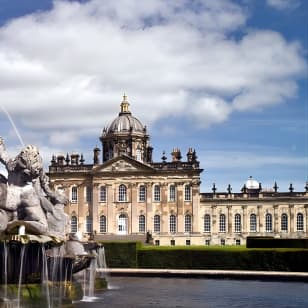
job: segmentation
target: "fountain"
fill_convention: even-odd
[[[44,303],[49,307],[58,307],[65,303],[70,303],[74,300],[79,300],[86,296],[93,296],[94,284],[96,276],[96,268],[103,248],[96,243],[92,243],[86,247],[73,236],[66,240],[66,232],[68,220],[64,210],[67,199],[64,195],[50,189],[48,178],[44,172],[42,160],[37,147],[30,145],[25,146],[15,158],[11,158],[7,153],[3,139],[0,136],[0,162],[5,165],[8,173],[7,178],[0,174],[0,272],[0,302],[4,303],[4,307],[15,307],[34,306],[34,302]],[[82,293],[82,285],[75,279],[74,274],[82,271],[90,280],[84,284],[89,286],[87,295]]]

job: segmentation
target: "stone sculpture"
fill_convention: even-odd
[[[10,158],[7,152],[3,139],[0,136],[0,162],[5,165],[8,173],[7,180],[2,174],[0,177],[0,233],[14,233],[19,226],[25,226],[27,233],[32,234],[47,235],[56,236],[61,238],[65,238],[65,229],[67,222],[67,218],[63,208],[67,201],[66,197],[50,189],[47,175],[44,173],[42,160],[37,147],[30,145],[25,146],[15,158]]]

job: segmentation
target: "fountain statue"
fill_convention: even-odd
[[[0,136],[0,162],[7,168],[7,178],[0,174],[0,244],[0,251],[2,260],[0,256],[0,270],[3,274],[0,278],[0,282],[4,288],[2,300],[6,300],[13,295],[8,295],[8,285],[18,285],[17,292],[18,297],[17,306],[20,306],[21,289],[23,285],[37,283],[46,285],[43,289],[47,300],[48,306],[51,307],[50,292],[50,283],[55,282],[60,293],[59,297],[65,297],[62,292],[62,288],[58,283],[63,282],[66,287],[73,279],[73,274],[90,267],[96,269],[93,265],[97,260],[99,245],[92,245],[91,250],[86,251],[81,243],[73,237],[66,241],[68,219],[64,211],[64,207],[68,201],[66,197],[60,193],[50,189],[48,177],[43,170],[43,163],[37,147],[32,145],[26,145],[16,157],[11,158],[6,150],[4,141]]]

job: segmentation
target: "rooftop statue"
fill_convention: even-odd
[[[0,233],[14,233],[19,226],[24,226],[28,234],[50,235],[64,238],[67,221],[67,217],[63,209],[64,206],[67,202],[67,198],[59,193],[51,190],[49,186],[49,180],[43,169],[43,163],[37,147],[32,145],[28,145],[22,149],[20,153],[14,158],[10,158],[3,140],[0,136],[0,162],[5,165],[8,173],[7,178],[0,174]]]

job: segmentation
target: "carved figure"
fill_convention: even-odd
[[[0,179],[0,232],[6,231],[9,232],[21,224],[25,225],[27,232],[34,234],[44,234],[60,236],[64,236],[64,230],[66,223],[66,216],[63,210],[63,204],[67,201],[65,197],[58,194],[50,189],[47,175],[44,173],[42,160],[37,147],[30,145],[25,146],[15,158],[10,158],[6,150],[3,139],[0,136],[0,162],[5,165],[8,173],[7,181],[2,175]]]

